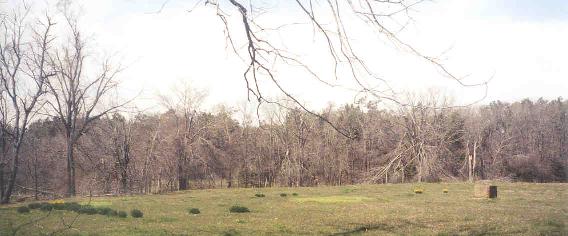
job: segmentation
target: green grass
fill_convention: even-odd
[[[159,195],[96,198],[91,201],[91,205],[109,207],[115,210],[129,212],[133,209],[140,209],[144,214],[144,218],[123,218],[100,215],[80,215],[71,229],[63,231],[62,235],[303,235],[486,235],[568,235],[568,184],[558,184],[498,183],[499,198],[495,200],[473,198],[473,185],[462,183],[445,183],[441,184],[421,184],[424,194],[414,194],[413,190],[416,186],[412,184],[380,185],[361,185],[334,187],[294,188],[273,188],[261,189],[266,196],[262,198],[254,197],[259,189],[229,189],[195,190]],[[0,207],[0,235],[9,235],[12,229],[23,223],[50,214],[47,218],[20,231],[18,235],[42,235],[63,227],[61,218],[70,223],[77,213],[53,209],[51,213],[33,209],[29,214],[17,214],[17,208],[30,203],[19,203]],[[229,213],[228,209],[234,205],[247,206],[251,212],[242,214]],[[279,197],[282,192],[297,192],[299,197]],[[188,214],[189,207],[201,209],[201,215]],[[77,198],[64,200],[86,203],[89,199]],[[444,188],[448,189],[449,193],[442,193]]]
[[[337,196],[329,196],[307,197],[297,198],[293,199],[293,200],[300,203],[312,202],[323,203],[359,203],[365,200],[372,200],[374,199],[369,197],[355,196],[339,196],[335,195]]]

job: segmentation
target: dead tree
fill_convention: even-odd
[[[278,73],[279,68],[303,70],[306,78],[310,78],[326,86],[348,90],[382,102],[389,102],[399,105],[410,105],[399,98],[386,79],[377,75],[377,68],[371,67],[371,61],[362,54],[367,48],[357,47],[355,35],[365,37],[371,40],[386,40],[394,46],[414,55],[439,70],[445,78],[449,78],[462,87],[486,87],[488,81],[477,83],[466,83],[436,58],[424,54],[419,50],[398,37],[397,32],[401,31],[412,21],[411,11],[424,0],[379,1],[371,0],[353,1],[321,0],[297,0],[280,3],[289,12],[299,17],[289,17],[279,22],[267,20],[263,17],[279,9],[261,1],[221,0],[204,0],[205,5],[213,6],[224,27],[227,44],[245,63],[243,77],[246,83],[249,99],[253,98],[260,103],[280,103],[266,97],[261,84],[270,84],[276,87],[282,95],[293,101],[300,108],[320,119],[346,137],[351,138],[350,134],[317,112],[312,111],[295,97],[292,90],[284,86]],[[306,33],[294,38],[307,44],[315,42],[327,51],[327,55],[318,60],[318,63],[329,63],[331,70],[326,72],[319,71],[299,55],[305,53],[296,49],[287,47],[288,43],[280,35],[291,27]],[[346,88],[336,82],[339,78],[355,85],[355,88]],[[325,78],[324,73],[332,73],[332,78]],[[239,17],[231,17],[235,12]]]
[[[126,105],[128,102],[117,104],[107,105],[103,104],[112,91],[117,85],[116,75],[120,72],[120,69],[115,69],[109,59],[103,62],[99,73],[90,75],[85,73],[88,54],[86,50],[87,41],[82,35],[75,18],[67,14],[66,19],[71,33],[69,43],[50,54],[50,65],[57,71],[57,75],[47,81],[51,97],[48,104],[51,111],[63,127],[66,141],[67,183],[68,186],[67,193],[70,197],[76,194],[76,167],[74,151],[75,146],[80,138],[88,129],[92,122],[108,113]]]
[[[27,20],[28,7],[22,14],[16,10],[13,14],[0,18],[0,99],[2,119],[0,123],[2,124],[2,158],[0,165],[1,203],[8,203],[13,192],[20,164],[20,152],[30,123],[38,113],[43,103],[46,91],[46,81],[55,74],[47,68],[47,53],[51,45],[53,38],[51,31],[54,24],[49,17],[44,20],[30,26]],[[4,167],[9,165],[8,179],[4,182]]]
[[[120,189],[120,193],[125,193],[129,192],[129,174],[131,158],[132,129],[132,124],[119,114],[114,114],[110,122],[112,130],[112,143],[113,149],[112,154],[115,160],[114,168],[119,181]]]
[[[205,127],[198,122],[199,109],[206,95],[204,91],[197,90],[193,88],[188,84],[182,84],[174,89],[173,96],[161,96],[162,105],[172,112],[175,118],[175,127],[176,131],[174,139],[175,153],[177,160],[177,166],[178,188],[181,190],[189,189],[189,166],[191,161],[192,151],[194,151],[192,145],[198,142],[199,138]]]

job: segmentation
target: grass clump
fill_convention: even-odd
[[[118,215],[118,212],[115,210],[111,209],[111,211],[107,213],[107,216],[113,216],[113,217]]]
[[[422,194],[424,191],[424,189],[420,188],[415,188],[414,191],[415,194]]]
[[[246,213],[251,211],[246,207],[237,205],[235,205],[229,208],[229,212],[234,213]]]
[[[191,208],[188,210],[190,214],[200,214],[200,210],[197,208]]]
[[[68,202],[63,204],[64,205],[64,209],[70,211],[77,212],[81,209],[81,205],[79,203],[75,202]]]
[[[103,215],[105,215],[110,216],[113,211],[113,209],[108,207],[99,207],[101,208],[96,208],[98,214]]]
[[[118,217],[122,218],[126,218],[127,217],[127,213],[124,211],[118,211]]]
[[[30,212],[30,208],[29,208],[26,206],[21,206],[17,208],[17,212],[21,214],[29,213]]]
[[[98,210],[95,208],[89,205],[84,205],[79,209],[78,213],[82,214],[93,215],[98,213]]]
[[[298,196],[298,193],[292,193],[292,196]]]
[[[43,205],[40,203],[30,203],[29,205],[28,203],[28,208],[31,209],[38,209]]]
[[[448,193],[450,191],[446,188],[444,188],[443,191],[443,193]]]
[[[49,203],[41,203],[40,210],[43,211],[51,211],[53,209],[53,205]]]
[[[265,197],[265,195],[261,193],[257,193],[256,192],[255,197]]]
[[[135,218],[139,218],[143,217],[143,212],[137,209],[133,209],[131,212],[131,216]]]
[[[66,205],[63,203],[52,203],[53,209],[58,210],[66,210]]]
[[[287,194],[285,193],[280,193],[280,196],[283,197],[287,197]]]

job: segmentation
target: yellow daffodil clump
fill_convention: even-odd
[[[58,200],[53,200],[49,202],[52,204],[61,204],[65,203],[63,199],[56,199]]]

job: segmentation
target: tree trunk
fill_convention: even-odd
[[[67,171],[67,177],[68,183],[67,196],[75,196],[76,194],[76,190],[75,185],[76,187],[75,172],[74,158],[73,147],[73,143],[71,139],[68,135],[67,140]]]
[[[38,165],[37,158],[37,154],[34,158],[34,173],[33,177],[34,181],[34,200],[38,200],[38,196],[39,188],[38,180],[37,165]]]
[[[13,188],[15,184],[17,174],[19,166],[19,144],[18,144],[14,151],[14,160],[12,164],[11,172],[8,180],[7,187],[0,201],[1,204],[5,204],[9,203],[11,195],[12,195]]]
[[[0,161],[0,202],[4,195],[5,189],[4,170],[4,169],[6,165],[4,162],[7,158],[6,159],[7,153],[6,142],[2,128],[4,127],[0,127],[0,146],[1,152],[0,154],[2,155]]]
[[[4,163],[0,162],[0,200],[3,199],[5,189],[4,174]]]
[[[475,181],[475,172],[477,156],[477,148],[478,144],[476,140],[474,143],[473,150],[472,162],[471,171],[471,181]]]

